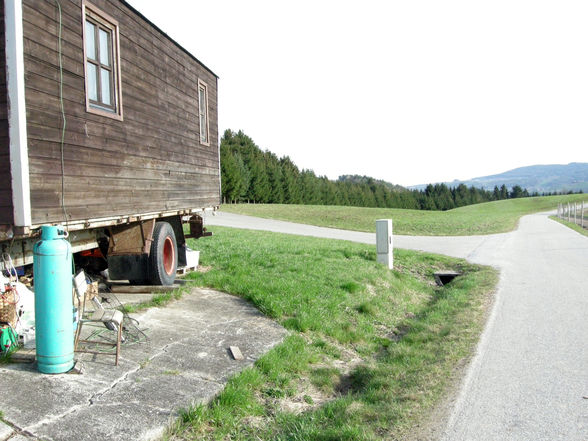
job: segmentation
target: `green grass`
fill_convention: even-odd
[[[506,232],[515,229],[520,217],[524,215],[544,211],[555,210],[560,202],[577,202],[587,199],[585,194],[572,195],[513,199],[467,206],[447,211],[433,211],[332,206],[317,206],[270,204],[250,204],[222,205],[221,211],[309,224],[326,227],[372,232],[375,228],[375,220],[392,218],[395,234],[432,236],[439,235],[476,235]]]
[[[581,226],[572,222],[568,222],[567,220],[561,219],[556,216],[550,216],[550,218],[578,232],[583,235],[588,236],[588,229],[584,228]]]
[[[178,300],[188,291],[188,287],[180,287],[172,291],[156,294],[149,300],[132,304],[127,304],[122,306],[121,310],[126,313],[129,314],[133,313],[154,307],[162,307],[174,300]]]
[[[472,265],[462,260],[395,249],[395,270],[391,271],[375,262],[375,250],[368,245],[264,232],[213,227],[214,236],[188,245],[201,251],[201,265],[211,268],[208,272],[190,274],[196,285],[211,287],[246,298],[290,331],[290,336],[250,367],[231,379],[223,391],[209,404],[185,409],[167,435],[167,439],[216,440],[364,440],[398,439],[426,416],[445,391],[458,364],[470,355],[481,330],[486,308],[497,279],[496,272],[489,268]],[[433,273],[438,269],[457,270],[465,274],[440,289],[433,282]]]

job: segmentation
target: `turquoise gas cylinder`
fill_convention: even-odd
[[[73,307],[72,296],[72,253],[70,243],[66,240],[67,234],[61,226],[41,226],[41,240],[34,245],[33,252],[33,261],[35,296],[35,313],[36,353],[38,368],[41,373],[54,374],[66,372],[73,367],[74,344],[72,314]]]

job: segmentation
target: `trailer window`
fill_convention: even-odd
[[[209,135],[208,112],[208,91],[206,83],[199,80],[198,82],[199,112],[199,117],[200,139],[201,144],[209,145]]]
[[[87,111],[122,120],[122,100],[120,84],[120,65],[119,42],[118,22],[89,3],[84,1],[83,6],[84,27],[83,25],[84,41],[85,73],[86,91],[86,107]]]

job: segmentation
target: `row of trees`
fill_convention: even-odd
[[[529,196],[527,191],[518,186],[509,191],[506,186],[489,191],[463,185],[451,188],[444,184],[429,185],[423,190],[410,190],[368,177],[360,176],[341,176],[337,181],[333,181],[324,176],[316,176],[312,170],[299,170],[288,156],[280,158],[268,151],[263,151],[246,135],[241,131],[236,133],[230,130],[226,130],[221,140],[221,163],[222,195],[224,203],[243,202],[301,204],[336,205],[437,210],[446,210],[461,206],[496,200]]]

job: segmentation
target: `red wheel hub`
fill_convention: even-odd
[[[169,236],[165,238],[163,249],[163,263],[164,269],[167,275],[172,275],[174,271],[175,261],[175,254],[174,245],[172,240]]]

